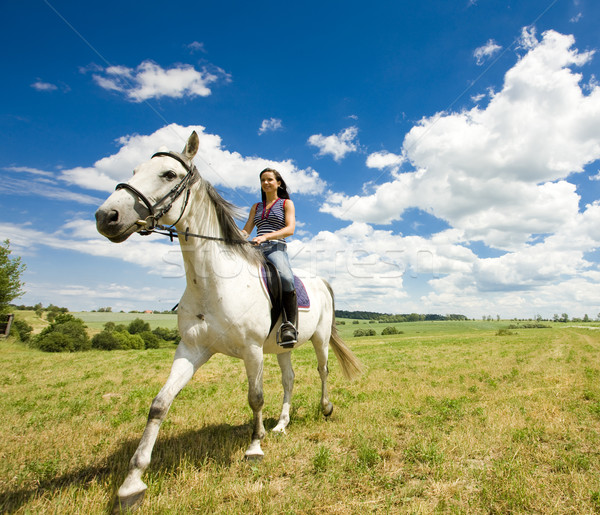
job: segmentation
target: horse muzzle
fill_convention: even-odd
[[[137,218],[132,222],[128,221],[124,221],[122,216],[118,209],[102,206],[95,212],[96,226],[99,233],[104,236],[112,242],[117,243],[123,242],[136,232],[142,228],[137,222]]]

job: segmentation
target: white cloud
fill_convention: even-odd
[[[486,44],[476,49],[473,54],[476,60],[476,64],[480,66],[484,64],[486,60],[498,53],[502,47],[497,44],[492,38]]]
[[[0,191],[13,196],[27,196],[32,195],[53,200],[66,201],[89,205],[98,205],[100,199],[89,195],[68,190],[60,186],[53,173],[28,167],[6,167],[2,169],[8,172],[13,172],[3,174],[0,183]],[[35,176],[26,180],[15,176],[14,173],[22,174],[27,173]]]
[[[272,132],[280,130],[283,128],[282,120],[275,118],[271,118],[269,119],[264,119],[261,124],[261,126],[258,131],[258,134],[261,135],[267,132]]]
[[[69,284],[53,280],[50,276],[38,277],[34,275],[26,278],[26,294],[18,301],[27,304],[41,302],[46,305],[50,303],[69,307],[74,310],[92,310],[104,305],[111,305],[115,311],[123,309],[127,311],[144,307],[151,309],[170,309],[180,298],[185,286],[183,261],[179,244],[159,235],[141,236],[135,235],[123,243],[117,244],[112,243],[98,233],[93,219],[76,218],[59,225],[59,229],[52,232],[39,230],[25,224],[0,223],[0,234],[9,239],[14,254],[26,258],[25,262],[31,262],[35,256],[46,256],[49,248],[54,252],[79,253],[78,260],[85,260],[91,257],[112,260],[111,283],[96,274],[87,279],[87,283]],[[129,267],[129,274],[124,280],[121,269]],[[58,275],[65,264],[56,264]],[[64,262],[69,264],[71,257],[65,257]],[[135,276],[131,276],[131,269],[137,270]]]
[[[338,134],[327,136],[320,134],[313,135],[309,137],[308,142],[311,145],[319,148],[318,156],[331,155],[336,162],[341,161],[348,153],[357,151],[357,146],[355,139],[358,133],[358,129],[353,126],[343,130]]]
[[[520,37],[518,41],[518,48],[523,49],[528,51],[532,49],[538,45],[538,41],[536,35],[536,30],[534,26],[527,26],[522,29]]]
[[[11,241],[11,248],[18,254],[33,254],[45,248],[74,251],[93,256],[107,257],[138,265],[148,270],[155,275],[177,277],[181,277],[183,273],[182,262],[178,246],[170,244],[168,239],[157,235],[153,235],[141,238],[132,238],[120,244],[111,243],[97,232],[94,221],[90,220],[75,219],[61,225],[60,229],[52,233],[17,224],[5,223],[0,223],[0,233]]]
[[[19,173],[29,173],[35,175],[46,177],[54,177],[54,174],[52,172],[41,170],[35,168],[20,166],[11,166],[9,167],[4,167],[3,170]]]
[[[229,76],[222,70],[216,68],[210,71],[206,68],[200,71],[189,65],[180,64],[168,69],[163,68],[152,61],[146,60],[134,69],[123,66],[111,66],[93,75],[95,82],[101,87],[108,90],[124,93],[131,101],[140,102],[153,98],[168,97],[172,98],[193,97],[200,96],[204,97],[212,94],[209,86],[220,80],[229,81]]]
[[[313,169],[299,169],[291,160],[275,161],[253,156],[248,158],[236,152],[231,152],[222,148],[222,142],[219,136],[206,133],[203,126],[183,126],[172,124],[159,129],[150,135],[128,135],[119,139],[120,148],[116,154],[102,158],[89,167],[79,167],[62,171],[61,179],[86,188],[105,191],[112,191],[117,183],[129,180],[134,168],[151,157],[162,146],[178,151],[184,148],[186,140],[194,129],[199,135],[199,149],[195,162],[202,176],[216,186],[222,186],[256,192],[259,188],[258,176],[261,170],[267,167],[276,168],[284,177],[292,192],[304,194],[319,194],[325,189],[325,183]]]
[[[367,158],[366,163],[367,167],[381,170],[388,169],[393,173],[397,173],[400,167],[406,160],[405,156],[395,154],[385,151],[381,151],[370,154]]]
[[[201,52],[205,53],[206,51],[204,44],[204,43],[196,41],[194,41],[186,46],[192,52]]]
[[[38,79],[37,81],[32,84],[31,83],[31,87],[39,91],[54,91],[58,89],[58,88],[59,87],[54,84],[42,81]]]

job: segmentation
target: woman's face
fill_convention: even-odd
[[[261,182],[261,186],[262,190],[266,193],[272,192],[276,192],[278,187],[281,185],[281,182],[277,180],[273,172],[267,171],[262,174],[260,178]]]

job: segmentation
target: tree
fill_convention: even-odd
[[[24,293],[23,288],[24,284],[20,279],[22,274],[25,270],[26,266],[22,263],[20,257],[11,257],[10,243],[7,238],[3,243],[0,243],[0,313],[6,313],[9,309],[10,302]]]

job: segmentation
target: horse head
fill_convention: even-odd
[[[149,160],[135,168],[133,177],[127,182],[118,184],[116,190],[95,213],[98,232],[113,242],[118,243],[124,241],[135,232],[149,231],[158,224],[174,225],[182,216],[186,206],[191,185],[199,179],[199,174],[192,161],[198,150],[199,144],[198,134],[194,131],[190,136],[182,152],[178,153],[160,150]]]

